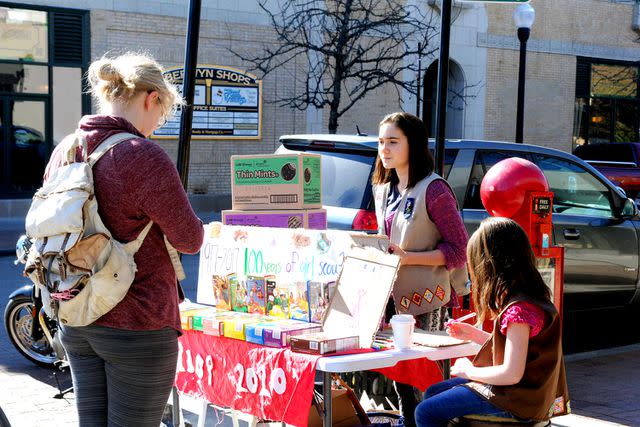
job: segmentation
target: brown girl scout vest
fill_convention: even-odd
[[[468,293],[465,285],[467,281],[466,267],[455,269],[450,272],[444,266],[402,265],[398,271],[392,292],[396,309],[400,313],[409,313],[415,315],[427,313],[439,308],[449,302],[452,284],[460,296]],[[431,173],[412,188],[405,190],[392,223],[390,241],[406,251],[416,252],[433,250],[442,238],[437,227],[429,217],[426,206],[426,190],[431,182],[442,178],[435,173]],[[386,205],[390,183],[373,187],[379,234],[385,234]]]
[[[540,306],[551,319],[539,334],[529,340],[526,365],[524,375],[518,384],[507,386],[496,386],[471,381],[465,385],[486,398],[494,405],[520,418],[539,421],[547,420],[551,417],[570,413],[570,408],[561,343],[561,327],[560,318],[554,305],[548,301],[537,301],[525,296],[515,296],[494,321],[494,328],[491,337],[482,347],[473,362],[474,366],[495,366],[503,363],[506,338],[500,331],[500,319],[505,310],[515,302],[524,301]]]

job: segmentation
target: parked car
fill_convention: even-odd
[[[593,166],[601,172],[615,184],[623,188],[628,196],[633,199],[637,199],[640,192],[640,143],[635,142],[602,143],[590,144],[579,146],[574,150],[574,154]]]
[[[445,145],[444,177],[448,180],[462,208],[461,214],[468,231],[472,233],[482,219],[488,216],[480,198],[480,185],[485,174],[498,161],[511,157],[521,157],[536,163],[545,175],[554,194],[553,209],[554,243],[565,247],[565,309],[569,311],[594,308],[624,306],[640,298],[638,279],[640,218],[635,204],[618,188],[601,173],[574,155],[553,149],[523,144],[468,140],[448,140]],[[279,153],[290,151],[318,153],[322,155],[323,181],[323,202],[328,212],[328,228],[375,231],[377,227],[374,213],[370,179],[377,151],[377,137],[336,135],[285,135],[280,138]]]

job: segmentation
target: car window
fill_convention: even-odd
[[[372,169],[375,157],[351,153],[332,152],[308,150],[307,153],[316,153],[322,155],[322,181],[323,205],[334,206],[359,209],[362,208],[365,191],[370,187],[369,179]]]
[[[457,149],[446,149],[444,155],[445,156],[444,161],[444,169],[442,175],[443,179],[447,179],[450,173],[453,164],[456,158],[458,151]],[[435,154],[433,149],[430,149],[430,151],[435,161]]]
[[[523,154],[507,151],[506,152],[494,151],[478,150],[476,154],[466,195],[463,207],[465,209],[484,209],[480,195],[480,186],[485,175],[491,167],[500,161],[508,158],[515,157],[526,158]]]
[[[542,169],[548,181],[550,189],[554,193],[553,212],[574,215],[607,218],[614,217],[611,205],[609,188],[579,164],[555,157],[536,154],[533,161]]]

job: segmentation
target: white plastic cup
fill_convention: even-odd
[[[406,349],[411,347],[413,343],[413,336],[415,324],[415,319],[412,315],[406,314],[397,314],[391,317],[390,323],[392,327],[395,347],[398,349]]]

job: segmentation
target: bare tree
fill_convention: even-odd
[[[416,55],[429,56],[438,48],[430,42],[437,33],[432,11],[425,12],[408,0],[258,0],[259,7],[268,15],[276,35],[276,43],[264,46],[260,54],[253,56],[231,51],[250,66],[249,70],[265,76],[291,64],[304,64],[307,73],[296,73],[292,78],[304,79],[297,93],[279,96],[275,101],[278,105],[304,110],[311,106],[321,109],[329,107],[328,132],[336,133],[340,118],[368,93],[386,84],[392,84],[400,97],[400,90],[405,89],[417,95],[415,72]],[[413,71],[411,79],[406,80],[404,75],[407,70]]]

